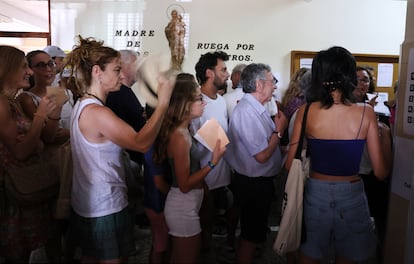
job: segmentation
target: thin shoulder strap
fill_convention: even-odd
[[[299,141],[297,150],[296,151],[295,157],[296,159],[300,159],[301,157],[301,153],[302,151],[305,134],[307,117],[308,111],[311,104],[309,103],[308,103],[305,108],[302,123],[301,132]]]
[[[357,134],[356,139],[358,139],[362,126],[364,118],[365,111],[366,105],[365,101],[364,103],[364,106],[362,115],[359,129]]]

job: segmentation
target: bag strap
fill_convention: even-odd
[[[297,151],[296,149],[295,159],[300,159],[301,157],[301,153],[302,151],[305,134],[307,117],[308,112],[310,105],[310,103],[308,103],[305,108],[302,123],[301,132],[299,141]]]

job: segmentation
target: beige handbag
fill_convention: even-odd
[[[58,155],[60,168],[59,167],[60,182],[60,186],[55,208],[54,213],[54,218],[59,219],[68,219],[70,215],[71,211],[71,197],[72,181],[73,165],[70,140],[69,140],[59,147],[57,155]]]
[[[21,166],[12,166],[6,169],[5,178],[5,183],[6,197],[11,204],[17,205],[22,207],[31,206],[38,204],[47,202],[56,197],[59,190],[59,166],[56,160],[53,156],[45,155],[40,155],[33,158]]]
[[[306,156],[306,149],[303,149],[303,144],[305,132],[307,115],[310,104],[306,106],[302,123],[301,133],[297,151],[291,165],[287,178],[282,206],[282,217],[278,232],[273,247],[277,254],[282,256],[289,252],[296,251],[299,247],[301,242],[302,234],[303,204],[303,196],[305,181],[309,174],[309,157]]]

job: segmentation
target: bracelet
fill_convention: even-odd
[[[56,118],[48,117],[49,120],[58,121],[62,120],[61,119],[61,117]]]
[[[214,169],[216,165],[216,163],[215,165],[212,161],[208,161],[208,166],[212,169]]]
[[[282,139],[283,136],[280,132],[274,131],[272,133],[276,134],[279,139]]]

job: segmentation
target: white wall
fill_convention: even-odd
[[[290,75],[290,51],[297,50],[318,51],[334,45],[342,45],[353,53],[382,54],[399,55],[400,46],[404,39],[407,2],[392,0],[314,0],[307,2],[300,0],[261,0],[251,1],[229,0],[216,0],[184,2],[161,0],[112,1],[93,2],[83,1],[75,5],[62,4],[62,0],[51,0],[52,14],[52,44],[58,45],[65,49],[70,50],[73,44],[73,35],[93,36],[110,43],[117,41],[116,49],[123,48],[121,43],[126,43],[127,39],[141,41],[141,46],[134,49],[138,51],[152,53],[161,51],[169,52],[168,43],[164,35],[164,28],[168,22],[167,10],[171,10],[171,5],[180,5],[189,15],[189,44],[183,67],[184,71],[194,73],[194,66],[200,55],[211,50],[197,49],[198,43],[220,43],[228,45],[227,53],[245,57],[250,55],[250,61],[244,63],[261,62],[269,64],[280,76],[279,91],[286,89]],[[122,30],[154,30],[154,36],[138,38],[126,37],[114,37],[114,31],[120,25],[107,26],[108,13],[135,13],[141,18]],[[254,50],[236,50],[237,44],[247,44],[254,47]],[[73,24],[61,17],[66,13],[76,18]],[[227,64],[229,70],[240,61],[231,60]],[[56,13],[59,8],[61,12]]]

